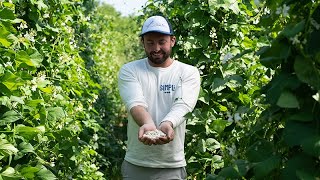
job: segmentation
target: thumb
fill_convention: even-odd
[[[144,132],[144,128],[141,128],[140,126],[138,134],[139,139],[141,139],[143,136]]]

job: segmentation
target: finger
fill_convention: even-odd
[[[172,141],[174,138],[174,131],[170,131],[172,132],[168,133],[167,138],[168,136],[169,141]]]
[[[140,140],[141,139],[143,138],[144,130],[145,129],[139,128],[138,136]]]
[[[169,142],[167,137],[158,137],[160,138],[156,139],[156,144],[159,145],[165,144]]]
[[[151,139],[145,136],[144,135],[141,139],[141,142],[146,145],[151,145],[155,144],[155,140],[153,139]]]
[[[170,142],[171,141],[167,136],[165,137],[160,137],[159,140],[162,144],[166,144]]]

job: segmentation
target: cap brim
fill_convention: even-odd
[[[157,30],[154,30],[146,32],[140,34],[139,36],[142,36],[148,33],[150,33],[154,32],[163,34],[168,35],[173,35],[173,33],[162,31]]]

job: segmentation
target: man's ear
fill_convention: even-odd
[[[175,45],[176,41],[176,37],[175,36],[171,36],[170,40],[171,40],[170,44],[171,42],[171,47],[173,47]]]
[[[140,40],[141,45],[144,47],[144,39],[142,37]]]

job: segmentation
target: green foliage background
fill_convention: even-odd
[[[195,111],[189,116],[186,152],[188,163],[187,167],[190,179],[314,179],[320,178],[319,139],[320,135],[319,76],[320,43],[315,43],[319,38],[320,1],[278,0],[265,1],[261,0],[209,0],[205,1],[195,0],[181,1],[165,0],[161,1],[150,1],[145,11],[146,15],[162,14],[168,17],[173,24],[179,43],[175,50],[176,59],[197,66],[202,72],[202,91]]]
[[[142,22],[148,15],[161,14],[167,16],[172,23],[178,41],[174,49],[174,58],[199,68],[202,78],[201,91],[198,103],[194,112],[188,115],[186,151],[188,179],[316,179],[320,177],[320,106],[320,44],[320,0],[204,0],[161,0],[149,1],[144,9],[144,15],[124,17],[107,5],[100,5],[92,0],[66,0],[62,1],[48,0],[0,0],[0,179],[121,179],[120,168],[125,151],[126,129],[126,113],[117,91],[117,73],[122,63],[145,57],[138,36]]]
[[[121,64],[142,54],[137,33],[136,20],[132,17],[123,17],[111,7],[106,5],[99,6],[96,2],[88,0],[67,1],[18,0],[14,1],[0,1],[0,137],[0,179],[115,179],[120,177],[119,169],[125,150],[124,142],[125,136],[125,113],[118,94],[116,83],[117,72]],[[122,38],[125,34],[128,38]]]

